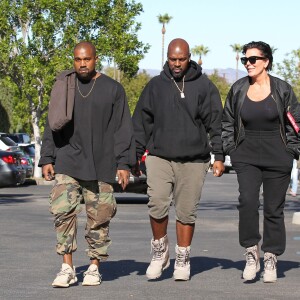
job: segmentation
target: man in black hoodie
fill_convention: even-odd
[[[176,212],[176,221],[177,243],[175,248],[176,256],[173,275],[175,280],[190,280],[190,263],[189,256],[196,218],[196,214],[204,180],[209,166],[211,151],[215,156],[213,171],[215,176],[220,177],[224,171],[221,135],[221,128],[222,106],[219,93],[215,86],[201,71],[201,67],[190,59],[190,52],[188,43],[184,40],[179,38],[171,41],[168,47],[168,59],[161,74],[155,77],[147,84],[140,97],[133,116],[133,122],[137,147],[138,161],[146,149],[149,151],[146,161],[149,202],[148,206],[153,237],[151,241],[153,257],[146,273],[148,279],[155,279],[160,277],[162,273],[170,264],[167,233],[168,215],[171,202],[173,200]]]

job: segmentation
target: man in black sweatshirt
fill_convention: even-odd
[[[168,47],[168,58],[160,75],[155,77],[147,84],[140,97],[133,116],[133,123],[139,161],[145,150],[149,151],[146,161],[149,202],[148,206],[153,237],[151,241],[153,257],[146,273],[148,279],[155,279],[160,277],[162,273],[170,264],[167,231],[169,209],[172,199],[176,212],[176,221],[177,243],[175,249],[176,257],[173,276],[175,280],[190,280],[190,261],[189,256],[196,218],[197,207],[199,203],[203,184],[209,165],[211,151],[215,156],[213,171],[214,175],[218,177],[222,175],[224,170],[221,136],[221,128],[222,106],[219,93],[215,86],[201,71],[201,67],[190,59],[190,52],[188,43],[184,40],[179,38],[171,41]]]
[[[77,248],[77,216],[82,210],[81,201],[84,201],[87,217],[85,237],[88,245],[87,254],[90,259],[90,266],[84,274],[83,285],[88,286],[100,285],[102,279],[99,270],[99,264],[108,258],[108,249],[111,243],[109,235],[109,224],[116,212],[116,203],[112,186],[117,174],[119,183],[124,190],[128,183],[130,169],[135,163],[135,149],[133,139],[133,131],[129,109],[124,88],[117,82],[94,69],[98,60],[94,44],[87,42],[79,42],[74,49],[74,70],[67,71],[59,75],[52,90],[50,106],[44,134],[39,164],[42,168],[43,175],[46,180],[51,180],[55,178],[55,184],[51,192],[50,203],[50,211],[54,216],[54,223],[57,236],[56,252],[63,258],[62,268],[51,285],[55,287],[67,287],[77,282],[76,271],[73,265],[73,254]],[[61,128],[61,122],[56,122],[61,114],[58,108],[61,103],[56,103],[58,99],[66,105],[69,93],[73,95],[73,106],[71,112],[71,120]],[[61,93],[65,97],[60,97]]]

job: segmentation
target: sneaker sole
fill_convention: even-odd
[[[61,287],[66,288],[73,284],[74,284],[78,281],[76,276],[74,280],[73,278],[68,284],[62,284],[56,283],[58,284],[52,283],[53,288],[54,287]]]
[[[160,276],[161,278],[162,273],[161,271],[161,273],[155,276],[148,275],[146,272],[146,275],[149,280],[158,279]],[[162,269],[162,271],[163,271],[169,267],[170,265],[170,261],[169,258],[166,264]]]
[[[96,286],[101,284],[101,282],[93,283],[84,283],[83,281],[82,286]]]
[[[262,282],[267,283],[273,283],[277,282],[277,279],[273,280],[265,280]]]
[[[190,280],[190,276],[186,277],[188,276],[175,276],[173,275],[174,280],[177,281],[186,281]]]
[[[277,277],[276,277],[269,279],[265,279],[265,277],[263,277],[263,282],[266,283],[275,283],[277,281]]]

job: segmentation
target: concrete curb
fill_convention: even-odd
[[[26,179],[26,183],[36,185],[54,185],[55,180],[54,182],[54,180],[50,181],[47,181],[42,178],[32,178],[27,180]]]
[[[300,225],[300,212],[296,212],[293,214],[292,223],[293,224]]]

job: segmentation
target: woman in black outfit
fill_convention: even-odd
[[[286,240],[284,220],[284,208],[286,193],[290,180],[293,158],[297,159],[300,146],[297,131],[297,124],[300,120],[300,109],[295,95],[290,85],[284,81],[268,74],[272,67],[273,58],[270,46],[263,42],[251,42],[243,46],[243,53],[245,57],[240,58],[249,75],[234,83],[228,94],[224,108],[222,124],[223,130],[222,134],[223,146],[225,154],[230,155],[233,166],[237,174],[239,186],[239,237],[240,245],[246,248],[246,264],[242,277],[247,280],[253,280],[260,269],[259,250],[259,244],[261,237],[259,230],[259,210],[260,203],[259,198],[260,188],[263,184],[263,194],[264,198],[263,207],[264,218],[263,225],[263,238],[261,248],[264,253],[264,282],[275,282],[277,278],[277,257],[285,251]],[[293,121],[289,120],[288,115],[295,119],[296,124],[292,125]]]

